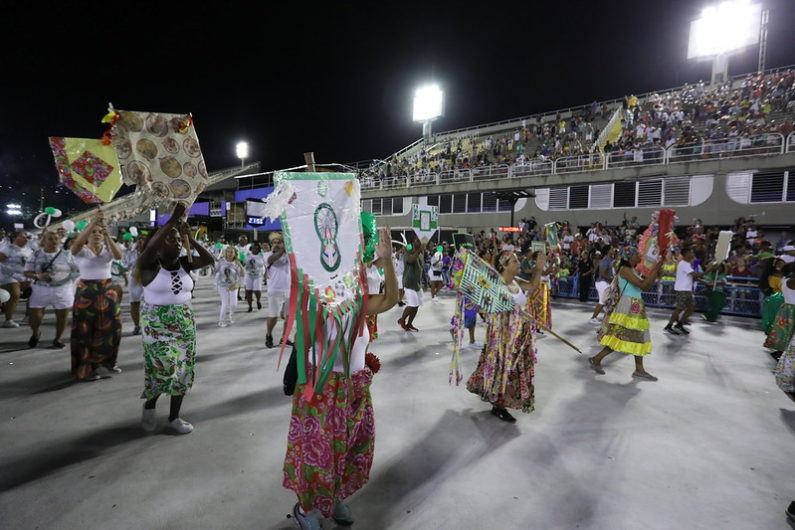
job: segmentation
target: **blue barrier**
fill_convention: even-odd
[[[745,285],[736,284],[723,286],[726,297],[726,304],[720,314],[756,317],[760,317],[763,297],[756,285]],[[642,298],[647,306],[656,307],[673,308],[675,304],[674,281],[656,281],[653,290],[642,292]],[[579,298],[579,278],[575,276],[559,277],[552,290],[553,296],[568,298]],[[694,294],[697,311],[706,311],[709,305],[708,298],[709,287],[703,283],[697,282]],[[591,287],[588,294],[588,299],[595,301],[599,299],[595,287]],[[748,282],[749,278],[738,278],[728,277],[729,281],[744,280]]]

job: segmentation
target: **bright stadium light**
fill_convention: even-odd
[[[248,158],[249,154],[248,143],[244,141],[236,143],[236,153],[237,157],[241,159],[241,167],[243,167],[245,159]]]
[[[728,55],[759,43],[762,8],[761,4],[752,4],[750,0],[730,0],[704,9],[700,18],[691,22],[688,50],[688,59],[713,59],[712,83],[726,81],[728,68]]]
[[[12,203],[10,203],[6,205],[6,208],[11,209],[20,209],[21,207],[21,205]]]
[[[423,136],[426,141],[430,141],[431,133],[432,121],[443,115],[443,92],[438,85],[432,84],[420,88],[415,91],[413,110],[413,121],[423,122]]]
[[[414,99],[413,112],[413,120],[423,122],[429,121],[435,119],[443,114],[443,93],[438,85],[434,84],[422,87],[416,90]]]

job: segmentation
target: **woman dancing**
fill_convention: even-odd
[[[71,250],[80,273],[73,308],[71,339],[71,354],[72,374],[80,381],[95,381],[101,379],[96,369],[101,365],[114,373],[121,373],[121,369],[116,364],[122,329],[118,292],[111,283],[111,262],[122,258],[122,252],[109,236],[102,211],[98,210],[87,227],[78,235],[71,246]]]
[[[772,326],[767,334],[767,338],[763,346],[774,351],[773,355],[778,361],[783,351],[787,350],[795,332],[795,280],[795,263],[790,263],[783,267],[782,272],[783,276],[780,285],[783,298],[783,303],[779,308]]]
[[[373,459],[375,431],[372,402],[369,388],[374,374],[365,363],[365,355],[369,339],[366,325],[363,334],[355,339],[349,359],[350,377],[346,376],[345,361],[339,355],[321,394],[305,396],[305,385],[299,383],[294,390],[292,415],[289,430],[283,485],[296,493],[298,501],[293,510],[293,515],[301,529],[321,529],[320,517],[331,517],[339,524],[348,526],[354,523],[354,518],[349,508],[343,501],[367,483]],[[398,288],[391,258],[390,232],[382,228],[376,252],[385,274],[384,294],[368,296],[367,315],[385,312],[398,302]]]
[[[244,271],[238,260],[238,253],[234,246],[229,245],[224,249],[222,258],[216,265],[216,272],[215,276],[217,289],[220,297],[221,304],[218,327],[226,327],[233,323],[233,315],[237,307],[238,298],[237,297],[240,285],[240,280],[244,273]]]
[[[37,346],[40,336],[40,326],[42,322],[45,308],[50,305],[54,307],[56,318],[56,331],[52,346],[53,349],[61,349],[65,347],[61,339],[66,326],[69,309],[73,307],[75,293],[74,282],[79,276],[79,272],[70,252],[60,247],[60,239],[57,233],[53,231],[47,231],[42,235],[41,248],[33,253],[33,258],[25,265],[25,276],[33,281],[31,295],[29,300],[31,337],[28,343],[29,347],[33,348]]]
[[[142,415],[142,426],[148,433],[157,429],[155,406],[160,394],[171,395],[169,428],[179,434],[187,434],[193,431],[193,425],[179,417],[180,409],[185,395],[192,385],[194,378],[196,339],[196,328],[191,303],[191,293],[194,283],[189,272],[213,264],[214,260],[211,254],[193,239],[186,224],[177,225],[185,211],[184,205],[177,204],[168,222],[158,230],[150,233],[138,259],[135,273],[143,289],[143,305],[142,310],[145,386],[141,398],[145,400]],[[179,257],[185,239],[198,254],[189,260],[187,256]]]
[[[534,407],[534,375],[535,353],[533,331],[536,324],[534,318],[527,310],[527,298],[524,291],[532,292],[538,285],[546,264],[546,254],[538,253],[531,280],[526,282],[516,277],[521,267],[514,251],[504,250],[497,255],[494,266],[514,298],[515,310],[487,315],[486,342],[479,359],[477,367],[466,383],[467,389],[492,404],[492,414],[501,420],[512,423],[517,420],[505,409],[510,408],[531,412]]]
[[[618,279],[613,288],[618,291],[612,295],[620,297],[613,310],[605,317],[597,334],[604,348],[595,356],[589,359],[590,366],[596,373],[604,376],[605,372],[601,365],[601,361],[615,350],[635,356],[635,370],[631,376],[652,381],[659,380],[646,371],[643,365],[643,356],[650,354],[652,345],[649,330],[649,321],[645,314],[645,308],[642,298],[642,292],[647,290],[654,284],[663,264],[662,260],[656,263],[646,278],[642,279],[635,271],[635,266],[642,260],[636,247],[625,247],[620,252],[620,261],[615,275]]]

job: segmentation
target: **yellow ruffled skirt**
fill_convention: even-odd
[[[598,332],[598,337],[601,345],[609,347],[613,350],[633,355],[641,356],[651,353],[651,344],[649,328],[649,321],[645,313],[645,307],[642,299],[626,296],[622,296],[612,313],[605,318]]]

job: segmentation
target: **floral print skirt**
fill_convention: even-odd
[[[116,364],[122,329],[118,290],[114,288],[110,279],[102,280],[81,280],[77,284],[74,303],[71,336],[71,370],[73,375],[79,379],[84,379],[93,373],[100,365],[111,368]]]
[[[526,313],[520,310],[509,312],[492,314],[487,316],[486,342],[480,356],[477,367],[468,380],[466,386],[468,391],[478,395],[484,400],[499,408],[510,408],[530,412],[534,409],[534,367],[536,360],[532,327],[534,322]]]
[[[368,328],[369,334],[370,336],[369,341],[372,342],[378,338],[378,332],[377,315],[366,315],[366,324]]]
[[[764,347],[778,351],[782,351],[786,350],[792,338],[795,331],[795,305],[785,303],[779,308],[774,322],[767,336]]]
[[[373,374],[367,367],[352,374],[349,380],[341,372],[331,372],[321,394],[312,396],[308,399],[304,396],[305,384],[297,384],[294,395],[292,414],[289,428],[287,450],[283,471],[283,486],[294,491],[304,512],[316,509],[326,518],[330,518],[336,504],[356,492],[368,482],[374,454],[375,432],[373,408],[369,389]]]
[[[173,396],[184,396],[193,385],[195,369],[196,329],[193,311],[189,304],[177,305],[150,305],[143,302],[141,309],[141,322],[144,356],[145,388],[140,398],[150,400],[162,394]]]
[[[779,359],[775,372],[776,382],[780,389],[785,392],[791,393],[795,393],[795,340],[789,344],[786,350]]]
[[[646,355],[651,353],[651,342],[649,328],[649,321],[645,313],[645,307],[642,299],[628,296],[622,296],[613,311],[604,320],[597,333],[601,345],[606,346],[616,351],[638,356]]]

